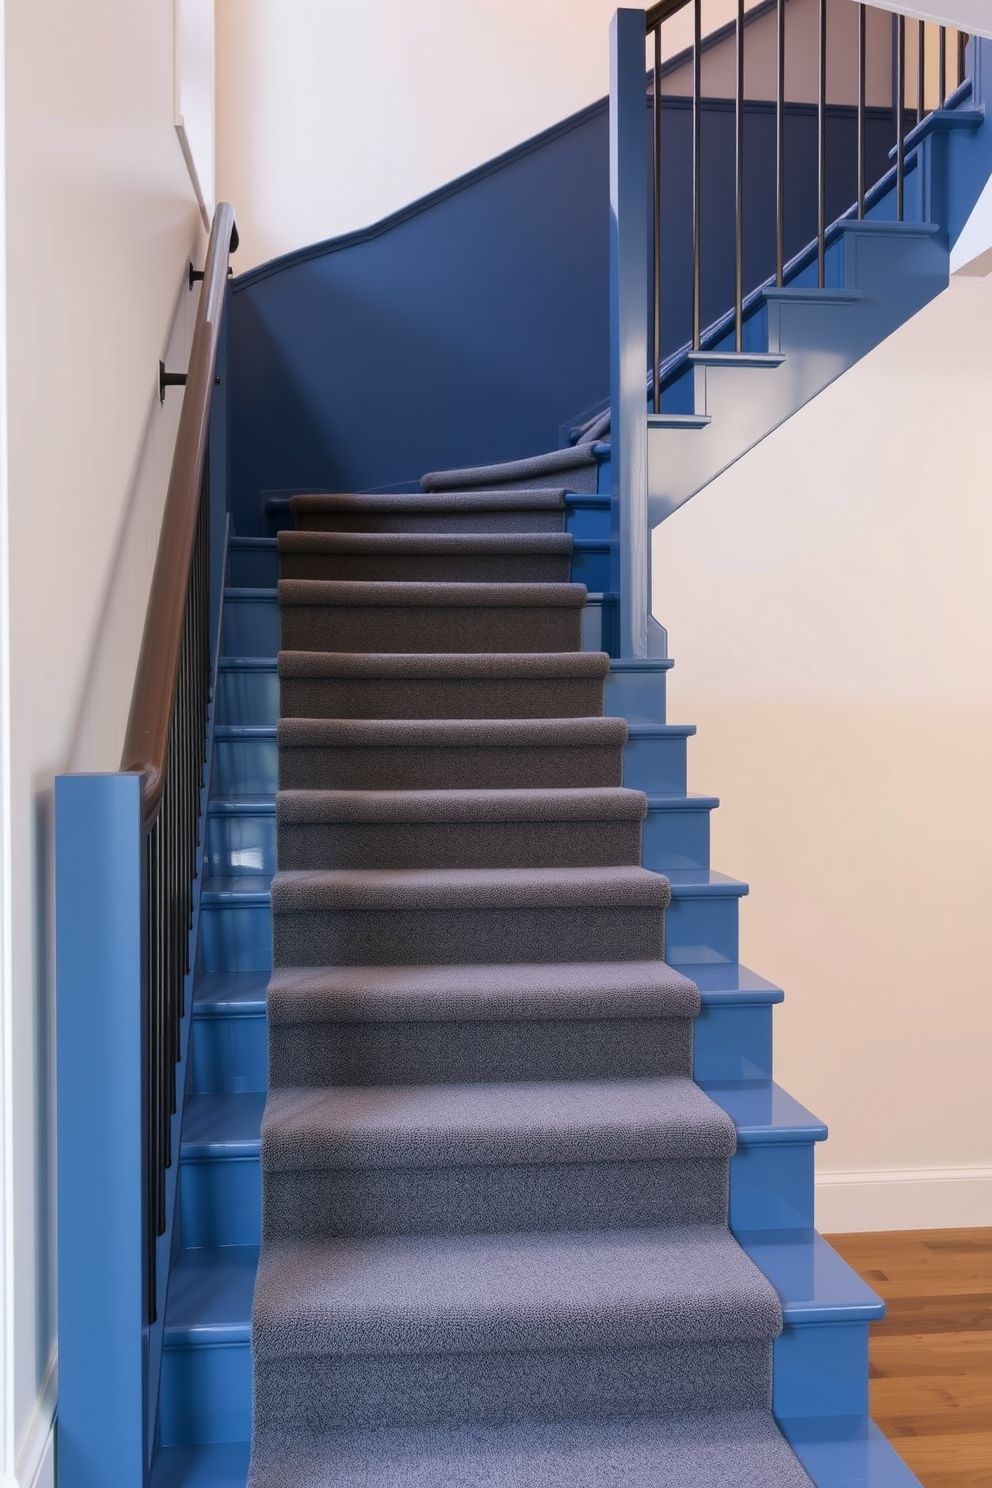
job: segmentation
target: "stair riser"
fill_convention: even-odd
[[[704,807],[673,810],[650,807],[643,825],[641,862],[644,867],[659,872],[695,868],[708,868],[710,864],[710,808]]]
[[[603,715],[603,683],[599,680],[518,679],[495,681],[487,679],[456,681],[377,679],[307,679],[285,678],[271,701],[271,716],[257,721],[276,723],[281,692],[282,717],[377,719],[506,718],[577,718]]]
[[[221,725],[255,726],[276,724],[279,716],[279,679],[274,665],[266,670],[244,670],[224,669],[222,664],[218,680],[218,701],[217,722]]]
[[[233,1344],[169,1347],[164,1352],[160,1417],[163,1444],[247,1440],[251,1431],[250,1405],[252,1393],[250,1348],[247,1341]],[[774,1411],[778,1418],[867,1414],[868,1330],[864,1323],[787,1325],[774,1345]],[[644,1368],[645,1360],[628,1355],[615,1359],[600,1353],[606,1378],[632,1376]],[[646,1381],[651,1397],[646,1406],[634,1403],[634,1409],[643,1414],[657,1413],[658,1400],[675,1403],[652,1377]],[[312,1376],[305,1393],[308,1399],[333,1398],[334,1381],[315,1381]],[[414,1375],[407,1360],[399,1360],[401,1377],[408,1380]],[[423,1424],[414,1401],[410,1404],[415,1424]],[[441,1400],[441,1385],[435,1385],[436,1401]],[[615,1414],[623,1415],[623,1407],[618,1401]],[[582,1415],[584,1407],[577,1405],[574,1414]],[[836,1488],[832,1480],[822,1488]]]
[[[655,737],[634,736],[628,739],[623,752],[623,784],[629,788],[642,790],[649,794],[668,794],[684,796],[687,789],[687,740],[685,736],[660,734]]]
[[[203,905],[201,927],[203,972],[231,970],[268,970],[271,966],[270,910],[266,904],[234,905],[207,901]],[[738,899],[712,897],[700,900],[681,900],[676,894],[667,912],[667,934],[671,960],[678,962],[700,959],[701,951],[737,961]],[[525,949],[531,939],[505,942],[496,948],[505,953],[492,958],[499,962],[556,959],[567,942],[570,960],[647,959],[660,953],[651,949],[611,951],[612,938],[598,946],[592,934],[589,913],[575,915],[576,933],[574,941],[563,925],[552,932],[558,938],[550,945],[545,941],[538,954]],[[405,955],[389,953],[371,942],[365,959],[371,964],[404,964]],[[441,959],[477,963],[486,957],[473,953],[460,957],[447,955]],[[331,964],[337,959],[336,952],[328,955],[297,964]],[[514,935],[525,926],[506,924],[502,935]],[[545,932],[536,924],[532,932],[539,936]],[[578,946],[590,947],[580,952]],[[329,943],[328,952],[336,948]]]
[[[622,750],[614,747],[534,748],[491,747],[435,748],[427,746],[406,748],[282,748],[279,759],[280,787],[285,789],[394,790],[442,789],[566,788],[616,786],[621,784]]]
[[[868,1324],[862,1323],[816,1323],[803,1325],[787,1323],[774,1345],[773,1412],[779,1418],[793,1417],[858,1416],[867,1414],[869,1390]]]
[[[581,610],[557,606],[483,607],[332,605],[282,605],[281,610],[281,641],[283,649],[359,653],[379,652],[402,653],[468,653],[573,651],[582,648]]]
[[[266,1018],[263,1013],[254,1015],[236,1014],[206,1017],[195,1015],[192,1030],[192,1094],[213,1093],[264,1092],[267,1088],[268,1058],[268,1032]]]
[[[275,588],[279,574],[279,559],[275,541],[266,546],[239,547],[237,539],[231,539],[228,551],[228,571],[227,582],[231,587]]]
[[[283,824],[279,830],[279,866],[282,870],[339,868],[349,869],[569,867],[639,865],[641,853],[641,823],[604,820],[561,823],[489,822],[386,824],[371,823]]]
[[[256,1362],[257,1397],[280,1403],[281,1417],[292,1405],[309,1429],[359,1428],[564,1420],[586,1417],[611,1419],[704,1408],[754,1409],[767,1402],[771,1350],[764,1344],[706,1342],[675,1348],[600,1348],[577,1351],[398,1356],[329,1356]],[[256,1428],[278,1425],[256,1418]]]
[[[224,655],[251,657],[275,657],[279,649],[279,608],[274,592],[259,590],[257,597],[234,596],[229,592],[225,595],[222,632],[222,651]]]
[[[428,834],[420,823],[391,827],[335,823],[322,826],[283,825],[281,868],[340,867],[598,866],[641,863],[654,871],[709,866],[709,810],[650,810],[643,829],[643,856],[640,822],[512,823],[433,824]],[[276,828],[274,812],[226,813],[208,818],[206,871],[209,877],[276,872]]]
[[[283,788],[389,789],[566,788],[621,785],[655,794],[686,795],[687,741],[683,735],[630,739],[622,751],[577,749],[572,760],[563,765],[561,750],[519,750],[520,762],[512,771],[506,766],[504,750],[445,750],[445,762],[437,763],[438,751],[394,750],[396,762],[369,763],[365,756],[384,756],[384,750],[284,750],[284,759],[290,754],[315,756],[312,762],[300,759],[286,769]],[[277,749],[275,739],[216,739],[214,794],[274,795],[277,788]],[[323,764],[319,756],[338,756],[337,765]],[[410,758],[415,752],[423,757],[414,763]],[[376,784],[361,784],[374,778]]]
[[[163,1350],[159,1408],[159,1425],[161,1444],[235,1442],[249,1440],[251,1429],[252,1373],[249,1343],[167,1347]]]
[[[690,1068],[692,1044],[690,1020],[633,1018],[439,1022],[275,1024],[269,1032],[271,1086],[351,1086],[450,1083],[474,1083],[479,1081],[633,1079],[687,1074]]]
[[[611,555],[609,542],[585,539],[582,546],[576,545],[572,555],[569,578],[572,582],[584,584],[589,591],[600,592],[610,589],[611,578]]]
[[[485,534],[562,532],[565,526],[565,512],[550,510],[520,510],[477,512],[452,510],[431,512],[405,513],[400,511],[316,513],[302,514],[295,519],[296,530],[307,531],[372,533],[481,533]]]
[[[679,962],[709,959],[714,952],[730,961],[738,961],[739,901],[737,897],[710,894],[699,898],[674,896],[668,912],[667,939],[670,959]]]
[[[666,723],[666,688],[667,672],[656,668],[643,671],[625,668],[621,670],[612,670],[606,679],[604,712],[609,716],[646,719],[661,723]]]
[[[438,1023],[306,1026],[273,1033],[273,1083],[306,1085],[427,1083],[507,1079],[559,1079],[636,1078],[685,1072],[689,1068],[690,1038],[687,1023],[634,1019],[590,1022],[579,1029],[573,1019],[565,1023]],[[691,1042],[693,1077],[700,1081],[767,1079],[772,1075],[772,1007],[768,1004],[706,1006],[694,1024]],[[235,1015],[195,1018],[193,1026],[193,1093],[266,1090],[270,1038],[264,1015]]]
[[[570,578],[571,555],[511,554],[453,554],[420,552],[409,554],[284,553],[280,555],[279,577],[283,579],[392,582],[523,582],[568,583]]]
[[[672,1165],[633,1162],[505,1167],[422,1169],[272,1175],[269,1208],[279,1221],[270,1238],[429,1233],[489,1233],[540,1230],[556,1231],[727,1222],[726,1164],[699,1163]],[[810,1143],[741,1145],[729,1165],[729,1209],[731,1229],[740,1234],[811,1228],[813,1220],[814,1144]],[[261,1232],[261,1182],[259,1158],[220,1154],[215,1158],[182,1159],[182,1242],[184,1246],[258,1245]]]
[[[604,601],[591,596],[580,613],[581,621],[581,650],[589,652],[605,652],[614,656],[618,651],[617,631],[617,616],[615,603],[608,599]],[[506,650],[514,649],[507,645]]]
[[[812,1228],[814,1223],[815,1142],[799,1141],[750,1144],[741,1139],[730,1165],[730,1227],[735,1233]]]
[[[767,1003],[755,1003],[736,1005],[723,1002],[707,1007],[706,1002],[694,1024],[693,1056],[693,1076],[698,1081],[770,1079],[772,1075],[772,1005]]]
[[[578,539],[600,542],[609,542],[611,535],[611,519],[609,498],[604,499],[591,496],[577,496],[567,499],[567,512],[564,529]]]
[[[443,909],[412,908],[404,911],[318,910],[273,915],[273,958],[275,966],[353,965],[502,964],[520,961],[545,962],[559,960],[562,947],[567,945],[570,959],[580,961],[654,959],[664,957],[664,914],[657,909],[581,907],[576,908],[464,909],[455,916]]]
[[[274,795],[277,787],[277,767],[278,753],[275,737],[260,739],[215,739],[214,752],[214,772],[212,793],[218,795]]]
[[[649,1163],[651,1162],[545,1164],[406,1168],[400,1171],[360,1170],[267,1174],[267,1239],[323,1240],[336,1237],[417,1234],[480,1234],[608,1230],[612,1228],[724,1223],[726,1212],[726,1162]]]

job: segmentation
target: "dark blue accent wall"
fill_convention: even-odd
[[[560,426],[605,398],[608,388],[608,114],[605,100],[370,229],[319,244],[263,266],[233,281],[229,321],[230,477],[234,529],[243,536],[267,531],[266,493],[415,486],[424,470],[518,457],[556,447]],[[691,154],[688,102],[670,98],[663,115],[663,334],[666,350],[674,350],[688,338]],[[733,109],[727,102],[704,102],[703,317],[707,323],[731,307],[733,292]],[[769,106],[753,102],[746,111],[746,288],[755,287],[774,267],[774,115]],[[787,249],[795,252],[816,232],[815,111],[796,104],[787,116]],[[854,111],[835,107],[828,114],[828,210],[835,217],[854,199]],[[869,121],[869,182],[884,172],[892,117],[872,111]]]

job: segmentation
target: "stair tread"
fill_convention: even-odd
[[[260,1016],[266,1012],[266,995],[269,971],[224,971],[208,973],[200,978],[194,990],[193,1017]]]
[[[795,1326],[872,1321],[884,1316],[884,1304],[815,1230],[740,1232],[735,1239],[778,1293],[783,1319]],[[256,1245],[181,1250],[173,1267],[165,1327],[166,1347],[245,1343],[249,1341],[251,1306],[259,1255]],[[600,1242],[640,1243],[650,1253],[651,1242],[669,1232],[633,1231],[596,1234],[511,1237],[545,1247],[549,1275],[568,1253],[564,1244],[581,1249],[588,1242],[591,1254]],[[379,1247],[409,1248],[411,1256],[437,1249],[437,1236],[424,1239],[333,1241],[328,1244],[359,1265],[362,1251]],[[466,1257],[479,1256],[504,1237],[455,1237],[443,1242]],[[692,1231],[707,1240],[713,1234],[727,1239],[727,1232],[715,1226]],[[444,1263],[438,1260],[438,1287],[443,1290]],[[594,1251],[604,1264],[605,1251]],[[557,1262],[549,1256],[558,1247]],[[324,1247],[305,1247],[318,1252]]]
[[[610,1232],[411,1237],[268,1243],[261,1254],[253,1311],[252,1346],[256,1359],[324,1353],[332,1336],[335,1353],[344,1355],[516,1350],[655,1346],[662,1340],[773,1339],[780,1330],[780,1309],[773,1289],[722,1225]]]
[[[335,606],[347,607],[486,608],[556,608],[579,609],[586,604],[587,590],[583,584],[541,582],[525,583],[512,582],[498,583],[483,582],[280,579],[277,593],[280,606],[320,607]]]
[[[698,987],[704,1004],[716,1005],[726,1001],[741,1002],[749,1000],[762,1003],[781,1003],[785,994],[780,988],[740,963],[719,957],[709,961],[673,961],[672,965]]]
[[[799,1231],[736,1231],[736,1237],[747,1253],[775,1288],[782,1302],[783,1318],[787,1325],[876,1321],[885,1315],[885,1304],[816,1230]]]
[[[488,482],[497,483],[519,480],[597,464],[597,458],[593,447],[589,445],[568,447],[517,460],[428,472],[421,479],[422,490],[441,492],[448,495],[458,492],[463,488],[479,488]]]
[[[353,822],[357,823],[542,822],[621,820],[642,821],[648,803],[643,793],[619,787],[571,788],[349,791],[345,790],[283,790],[276,796],[276,812],[280,823]]]
[[[618,1483],[639,1488],[726,1488],[728,1465],[732,1464],[735,1484],[775,1488],[809,1488],[809,1482],[768,1411],[687,1414],[634,1421],[582,1420],[550,1424],[322,1433],[306,1439],[295,1451],[281,1444],[268,1462],[256,1456],[254,1471],[258,1488],[304,1482],[317,1488],[462,1488],[469,1484],[493,1484],[503,1488],[601,1488]]]
[[[709,810],[719,808],[720,798],[700,793],[645,793],[622,787],[581,787],[573,788],[515,788],[499,790],[469,790],[375,791],[389,819],[403,820],[440,819],[421,815],[435,804],[445,813],[444,819],[483,816],[487,819],[504,819],[503,810],[511,813],[514,820],[534,820],[531,810],[540,814],[537,819],[560,819],[551,809],[555,802],[566,819],[599,819],[600,812],[640,819],[645,813],[635,809],[634,797],[646,801],[646,812]],[[208,801],[208,814],[218,816],[275,815],[277,796],[284,802],[309,797],[316,809],[321,803],[327,812],[338,810],[344,815],[327,815],[328,820],[366,819],[356,814],[360,804],[368,801],[370,792],[286,790],[277,793],[216,795]],[[488,802],[501,810],[487,811]],[[409,808],[411,816],[403,814]]]
[[[396,887],[396,900],[416,894],[419,886],[414,880],[424,879],[423,887],[445,884],[445,873],[465,880],[465,901],[482,891],[487,878],[510,894],[511,875],[520,889],[557,877],[564,890],[566,884],[579,902],[592,902],[596,884],[613,884],[619,894],[621,885],[646,887],[648,880],[669,884],[672,900],[700,897],[742,897],[748,893],[748,885],[725,874],[706,869],[671,869],[662,874],[629,865],[615,868],[505,869],[442,869],[370,870],[296,870],[275,875],[247,873],[235,876],[218,876],[204,879],[201,899],[209,905],[225,897],[241,903],[268,898],[275,876],[285,883],[337,879],[350,882],[357,891],[373,882],[385,886],[389,878]]]
[[[875,1423],[868,1416],[816,1416],[804,1418],[781,1418],[778,1424],[783,1434],[817,1488],[920,1488],[919,1481]]]
[[[459,1165],[727,1160],[735,1149],[732,1121],[688,1076],[669,1076],[651,1079],[487,1083],[271,1090],[261,1126],[267,1171],[358,1167],[364,1169]]]
[[[282,870],[272,878],[273,909],[276,914],[323,908],[391,910],[409,908],[503,908],[560,905],[666,908],[670,895],[666,877],[637,866],[612,867],[536,868]]]
[[[692,1017],[699,1008],[699,994],[689,980],[663,961],[565,962],[487,965],[389,966],[280,968],[271,974],[269,1012],[272,1023],[379,1020],[404,1022],[417,1019],[492,1020],[515,1018]]]
[[[641,1131],[645,1141],[681,1141],[681,1113],[691,1109],[700,1129],[724,1142],[733,1129],[738,1147],[816,1142],[826,1139],[826,1126],[773,1082],[696,1082],[685,1076],[662,1076],[631,1080],[609,1079],[560,1082],[478,1082],[460,1084],[281,1089],[270,1093],[279,1120],[285,1122],[295,1110],[302,1129],[315,1111],[323,1122],[347,1122],[347,1130],[357,1133],[364,1129],[412,1131],[499,1129],[501,1121],[508,1134],[533,1124],[533,1111],[546,1126],[556,1111],[562,1123],[591,1119],[598,1130]],[[188,1098],[182,1136],[182,1160],[259,1155],[265,1092],[202,1093]],[[403,1161],[420,1161],[412,1144]],[[504,1157],[500,1161],[537,1161],[527,1156]],[[722,1153],[729,1158],[735,1148],[732,1141]],[[685,1147],[687,1156],[704,1154]]]
[[[278,553],[391,554],[536,554],[569,555],[573,548],[573,537],[567,533],[345,533],[287,529],[278,534]]]
[[[420,653],[384,652],[350,653],[282,650],[270,665],[277,665],[281,677],[342,677],[470,679],[479,678],[605,678],[611,670],[611,661],[606,653],[589,651],[563,652]]]
[[[627,726],[622,718],[593,716],[584,718],[492,719],[320,719],[282,718],[275,731],[281,747],[336,744],[379,748],[385,746],[419,748],[426,745],[432,748],[494,747],[498,746],[555,748],[596,746],[621,748],[627,737]]]
[[[779,1143],[795,1140],[805,1142],[826,1140],[827,1126],[772,1079],[745,1081],[701,1081],[702,1089],[732,1118],[742,1144]]]
[[[443,493],[420,491],[400,493],[305,493],[288,498],[289,509],[297,516],[338,512],[417,511],[432,512],[458,510],[563,510],[565,491],[562,487],[487,491],[463,490],[447,490]]]

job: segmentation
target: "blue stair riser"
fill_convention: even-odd
[[[208,817],[205,872],[209,878],[276,872],[276,832],[274,806],[258,806],[214,813]],[[658,871],[709,866],[709,818],[713,804],[674,804],[667,801],[663,804],[650,803],[643,830],[642,866]]]
[[[274,588],[279,579],[279,560],[275,543],[260,539],[250,543],[243,540],[229,551],[228,582],[232,588]],[[584,583],[590,590],[601,591],[608,587],[610,575],[610,553],[608,526],[604,536],[576,536],[571,569],[571,582]],[[592,514],[602,525],[602,515],[597,512]]]
[[[159,1414],[161,1444],[236,1442],[250,1439],[252,1386],[250,1348],[246,1338],[238,1342],[172,1346],[167,1343],[163,1351]]]
[[[163,1443],[237,1441],[249,1438],[251,1401],[250,1350],[246,1336],[243,1342],[167,1344],[163,1358],[160,1418]],[[773,1410],[777,1417],[851,1415],[867,1413],[868,1324],[860,1321],[832,1323],[787,1323],[773,1346],[774,1370]]]
[[[242,795],[274,795],[277,788],[277,752],[275,734],[231,734],[220,728],[215,743],[212,794],[225,796]],[[652,794],[684,797],[686,793],[687,767],[687,731],[671,730],[660,724],[651,735],[632,734],[624,750],[623,785]]]
[[[275,659],[221,660],[218,687],[218,724],[232,726],[275,726],[279,716],[279,683]],[[647,719],[659,723],[666,722],[666,666],[646,663],[643,667],[612,670],[605,683],[604,710],[607,716]]]
[[[221,661],[218,682],[218,710],[217,721],[219,725],[276,725],[279,715],[279,681],[274,658],[267,666],[240,666],[233,662]]]
[[[260,1241],[261,1183],[258,1153],[246,1156],[244,1144],[218,1145],[214,1154],[181,1157],[181,1244],[188,1248],[258,1245]],[[747,1145],[742,1141],[730,1165],[730,1226],[736,1232],[767,1232],[811,1228],[813,1220],[814,1144],[813,1140]]]
[[[220,1015],[194,1017],[192,1037],[192,1093],[264,1092],[267,1085],[268,1038],[265,1014],[237,1012]],[[746,1003],[738,1007],[725,1001],[709,1006],[705,1001],[694,1031],[694,1077],[700,1081],[769,1079],[772,1072],[772,1005],[768,1003]]]
[[[792,1324],[787,1322],[775,1343],[773,1355],[773,1412],[778,1418],[798,1416],[854,1416],[868,1414],[869,1329],[866,1322]]]
[[[599,467],[600,495],[572,495],[566,498],[566,514],[565,529],[577,539],[599,542],[609,542],[611,534],[611,521],[609,491],[609,461]],[[607,475],[607,485],[602,484],[604,467]]]
[[[201,928],[202,968],[205,973],[228,971],[261,971],[271,967],[271,915],[267,896],[245,903],[243,895],[218,896],[207,891],[203,898]],[[682,961],[701,959],[703,954],[713,954],[735,962],[738,954],[738,913],[739,893],[710,892],[700,896],[674,897],[667,913],[667,945],[670,958]]]
[[[246,539],[232,538],[229,543],[227,584],[236,588],[274,588],[278,582],[279,572],[278,552],[275,539]]]
[[[280,648],[279,610],[275,590],[228,589],[225,596],[222,647],[225,656],[268,657],[275,656]],[[582,650],[614,652],[615,603],[611,596],[591,591],[582,614]]]
[[[695,1079],[702,1082],[713,1081],[769,1079],[772,1073],[773,1028],[772,1004],[768,1002],[742,1002],[737,1004],[722,1000],[717,1003],[708,1003],[704,996],[702,1010],[695,1021],[693,1073]]]
[[[212,1016],[196,1016],[195,1009],[192,1033],[192,1094],[265,1092],[267,1088],[268,1056],[268,1033],[265,1013],[230,1012]]]

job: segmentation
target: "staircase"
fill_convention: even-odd
[[[513,1488],[808,1488],[912,1488],[916,1481],[868,1418],[868,1327],[883,1305],[814,1230],[814,1150],[826,1127],[773,1081],[772,1011],[785,993],[739,963],[738,914],[748,886],[711,868],[709,820],[718,798],[687,793],[688,726],[667,721],[665,635],[650,606],[650,531],[945,286],[949,239],[992,168],[981,78],[990,44],[974,42],[964,83],[909,135],[900,165],[788,265],[648,375],[645,211],[625,210],[615,245],[616,330],[611,398],[572,421],[575,443],[536,457],[424,475],[419,490],[268,496],[263,522],[223,543],[223,602],[209,732],[213,746],[190,966],[193,1005],[179,1032],[178,1198],[170,1154],[159,1270],[160,1388],[150,1367],[142,1452],[156,1488],[443,1488],[490,1482]],[[643,19],[622,10],[634,126],[624,158],[642,197],[645,177]]]
[[[181,1153],[182,1249],[173,1272],[165,1339],[157,1483],[245,1483],[251,1422],[251,1308],[255,1277],[255,1488],[273,1483],[581,1483],[806,1484],[906,1488],[915,1481],[867,1419],[867,1328],[883,1306],[813,1230],[813,1150],[825,1127],[772,1081],[771,1013],[784,994],[737,962],[737,915],[746,886],[709,868],[709,814],[718,801],[686,794],[687,727],[666,722],[666,659],[625,662],[602,652],[603,592],[569,582],[579,566],[589,587],[607,579],[610,498],[545,488],[295,499],[296,531],[231,542],[201,932],[203,971],[193,1010],[192,1082]]]

